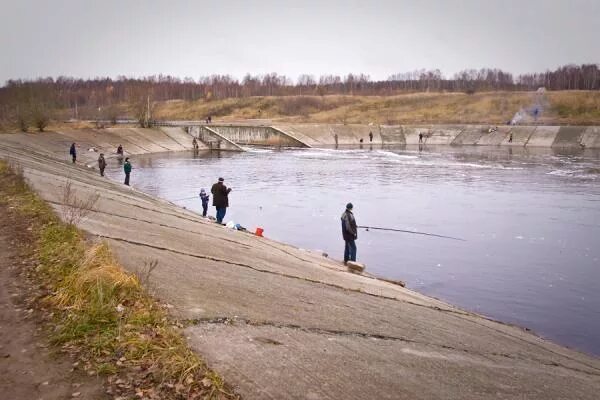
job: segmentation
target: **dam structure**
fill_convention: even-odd
[[[225,124],[221,123],[207,124],[200,122],[172,121],[156,121],[155,124],[160,127],[180,128],[201,141],[209,148],[223,150],[244,151],[238,146],[249,145],[284,147],[317,147],[321,146],[370,144],[383,145],[466,145],[533,147],[585,148],[600,148],[600,127],[592,126],[565,126],[511,125],[496,126],[492,125],[370,125],[348,124],[283,124],[261,125],[237,123]]]
[[[135,186],[135,155],[192,150],[193,137],[202,137],[200,151],[208,151],[218,145],[241,151],[248,145],[303,147],[332,146],[337,135],[338,145],[369,145],[369,133],[373,134],[373,145],[418,145],[420,132],[426,145],[480,145],[600,148],[600,130],[596,127],[500,127],[492,132],[488,126],[400,126],[277,124],[268,127],[216,124],[198,125],[182,123],[148,129],[120,127],[104,129],[61,130],[44,133],[0,134],[0,157],[20,166],[30,187],[57,210],[61,209],[64,188],[68,183],[82,197],[96,193],[101,195],[94,210],[77,225],[93,240],[104,240],[129,272],[141,272],[149,259],[158,262],[151,279],[157,299],[172,306],[169,311],[185,324],[184,334],[190,346],[245,399],[498,399],[597,399],[600,392],[600,360],[541,338],[524,329],[496,321],[372,276],[349,273],[343,264],[320,254],[220,226],[188,210],[103,177],[94,169],[99,151],[112,158],[119,143],[134,160],[133,181]],[[67,150],[72,142],[78,143],[78,164],[72,164]]]

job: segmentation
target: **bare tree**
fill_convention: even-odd
[[[65,222],[71,225],[75,225],[92,212],[96,210],[96,204],[101,196],[97,191],[83,198],[81,198],[73,187],[72,183],[69,179],[66,183],[62,193],[62,215]]]

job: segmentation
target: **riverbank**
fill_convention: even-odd
[[[493,398],[594,398],[600,387],[600,360],[541,339],[519,328],[498,323],[390,283],[349,273],[336,262],[291,246],[225,229],[201,218],[196,214],[106,179],[85,167],[69,165],[64,142],[57,142],[61,135],[0,135],[0,154],[18,162],[31,186],[56,209],[60,208],[64,189],[68,181],[83,196],[100,193],[96,209],[78,224],[92,238],[103,238],[123,266],[130,272],[142,272],[144,263],[156,262],[152,282],[154,294],[168,304],[171,314],[183,321],[190,345],[245,398],[453,398],[470,399]]]
[[[234,399],[239,397],[226,387],[220,377],[206,367],[205,363],[189,350],[178,329],[179,322],[168,318],[164,307],[149,296],[144,286],[149,286],[153,265],[144,265],[144,272],[136,275],[123,271],[104,242],[85,240],[84,234],[73,225],[94,209],[93,202],[80,197],[69,185],[64,194],[61,215],[68,223],[60,221],[48,204],[32,193],[23,179],[19,164],[14,162],[10,166],[0,159],[0,213],[3,223],[0,230],[0,236],[14,245],[3,250],[0,263],[3,284],[8,286],[10,273],[15,274],[13,284],[21,290],[13,295],[21,298],[27,311],[25,321],[16,319],[12,324],[0,327],[5,338],[2,342],[3,360],[10,358],[12,367],[3,372],[2,382],[13,382],[6,390],[15,395],[9,398],[36,398],[41,395],[101,399],[116,396],[120,398],[172,399],[189,398]],[[47,355],[52,351],[64,354],[56,361],[57,371]],[[37,325],[38,329],[23,333],[23,325]],[[9,305],[2,289],[2,312]],[[44,352],[37,353],[31,342],[37,341]],[[19,366],[29,376],[29,381],[19,373]],[[13,266],[6,261],[12,251]],[[27,357],[23,356],[28,350],[32,351]],[[15,349],[19,344],[26,349]]]

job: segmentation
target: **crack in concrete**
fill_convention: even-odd
[[[314,279],[284,273],[256,267],[246,264],[206,255],[195,254],[191,253],[164,247],[117,237],[100,234],[94,234],[99,237],[127,243],[135,245],[148,247],[181,255],[218,262],[250,269],[259,272],[280,276],[285,278],[301,280],[306,282],[318,284],[331,287],[345,291],[353,292],[378,298],[395,301],[414,306],[421,307],[432,310],[451,314],[466,315],[470,314],[454,310],[445,309],[435,306],[430,306],[392,297],[366,292],[360,289],[354,289],[332,283],[325,282]]]
[[[211,318],[206,318],[192,319],[181,321],[187,326],[198,326],[203,324],[226,325],[236,326],[239,323],[255,327],[271,327],[281,329],[289,329],[313,334],[324,335],[348,337],[358,337],[366,339],[373,339],[400,342],[420,345],[432,347],[464,353],[489,359],[490,356],[495,357],[500,357],[512,360],[538,363],[544,366],[557,367],[591,376],[596,376],[600,377],[600,373],[593,372],[582,369],[569,366],[553,361],[547,361],[535,358],[518,357],[512,354],[495,352],[483,353],[447,345],[425,342],[404,337],[386,335],[356,331],[350,331],[312,327],[307,327],[295,324],[283,323],[279,323],[271,321],[255,321],[238,317],[233,318],[225,317],[215,317]],[[599,370],[598,369],[577,361],[575,361],[595,370]]]

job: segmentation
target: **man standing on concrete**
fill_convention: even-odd
[[[344,265],[349,261],[356,261],[356,257],[357,249],[355,242],[357,239],[357,225],[352,211],[353,207],[353,203],[347,203],[345,212],[341,215],[342,230],[343,238],[345,242],[344,259]]]
[[[371,131],[369,133],[369,139],[371,143],[373,140],[373,135]]]
[[[226,213],[226,209],[229,205],[228,200],[228,195],[232,189],[228,188],[224,185],[224,178],[220,177],[217,183],[213,184],[211,191],[213,198],[213,205],[216,209],[216,219],[218,223],[222,224],[223,219]]]
[[[128,186],[129,186],[130,177],[131,169],[132,171],[132,166],[129,160],[129,158],[126,158],[125,161],[124,165],[125,179],[124,184]]]
[[[98,164],[101,176],[104,176],[104,171],[106,167],[107,164],[103,153],[100,153],[98,160]]]
[[[71,155],[72,159],[72,163],[76,163],[76,144],[74,143],[71,144],[69,154]]]

